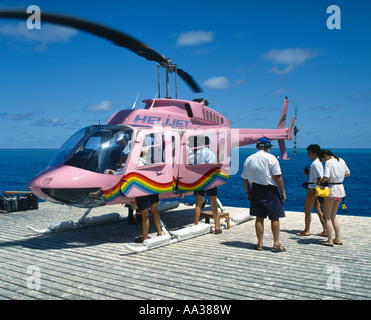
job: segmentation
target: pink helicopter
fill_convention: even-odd
[[[284,140],[291,140],[294,132],[294,119],[291,119],[289,127],[285,128],[288,105],[287,96],[284,102],[277,129],[234,129],[230,127],[230,121],[208,106],[207,100],[201,99],[190,101],[169,98],[169,73],[174,73],[186,81],[195,92],[202,92],[190,75],[146,45],[129,36],[115,30],[93,23],[74,18],[48,13],[42,13],[41,19],[46,22],[55,23],[79,29],[107,39],[119,46],[124,47],[149,60],[158,62],[160,66],[166,69],[166,98],[145,100],[144,108],[118,111],[108,121],[105,125],[87,127],[80,130],[69,139],[55,155],[46,169],[38,174],[30,183],[30,188],[40,199],[88,209],[82,219],[95,207],[117,204],[134,204],[136,197],[152,194],[159,194],[160,199],[188,196],[197,190],[204,190],[222,185],[228,182],[232,149],[254,143],[260,138],[264,136],[272,140],[278,140],[283,159],[288,159]],[[29,14],[16,10],[6,11],[0,10],[0,18],[28,19]]]

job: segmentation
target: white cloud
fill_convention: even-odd
[[[231,82],[224,76],[217,76],[207,79],[201,86],[213,89],[217,89],[221,90],[226,89],[233,87],[237,87],[242,86],[246,82],[245,78],[238,79],[233,82]]]
[[[14,114],[4,113],[0,115],[0,118],[6,120],[20,121],[23,120],[30,120],[30,119],[34,114],[35,113],[20,112],[22,113]]]
[[[258,107],[254,109],[255,111],[264,112],[270,111],[277,110],[277,108],[274,108],[270,106],[261,106],[263,107]]]
[[[177,40],[177,46],[190,46],[199,45],[205,43],[211,43],[213,40],[213,32],[211,31],[208,32],[199,30],[201,31],[193,31],[182,33],[179,36]]]
[[[76,35],[78,31],[74,29],[66,27],[49,24],[43,24],[41,29],[28,29],[26,23],[22,22],[16,23],[5,23],[0,25],[0,35],[14,38],[18,40],[25,41],[33,43],[40,45],[44,47],[49,44],[54,43],[67,42]]]
[[[68,123],[60,121],[62,120],[60,119],[62,118],[56,117],[52,119],[39,119],[30,124],[33,126],[42,127],[55,127],[64,126]]]
[[[86,107],[85,110],[86,112],[93,113],[103,113],[109,111],[111,111],[114,107],[113,103],[109,101],[102,101],[101,103]]]
[[[273,92],[272,91],[272,95],[282,95],[287,94],[291,92],[291,90],[292,89],[288,88],[283,87],[283,88],[278,89]]]
[[[348,98],[350,99],[357,102],[362,101],[370,101],[371,99],[371,91],[367,92],[362,92],[357,92],[352,96]]]
[[[230,87],[230,85],[229,81],[226,77],[222,76],[217,76],[208,79],[204,82],[202,86],[207,87],[213,89],[226,89]]]
[[[311,107],[310,109],[314,110],[315,111],[329,111],[341,108],[341,105],[339,104],[335,104],[337,105],[333,105],[326,107],[328,106],[319,106]]]
[[[289,48],[281,50],[275,49],[271,49],[270,51],[263,55],[263,59],[264,58],[271,61],[275,64],[282,65],[286,65],[286,68],[280,69],[276,66],[270,69],[268,73],[275,73],[279,75],[288,74],[286,73],[292,72],[299,66],[305,64],[309,60],[315,57],[319,54],[318,50],[297,48]]]
[[[276,73],[278,75],[283,75],[294,71],[295,70],[295,66],[294,65],[290,65],[283,69],[280,69],[276,67],[271,68],[268,72],[269,73]]]
[[[233,86],[236,87],[243,85],[246,81],[246,79],[244,78],[240,78],[242,79],[238,79],[234,81]]]

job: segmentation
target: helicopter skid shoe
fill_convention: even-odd
[[[86,218],[92,209],[90,207],[78,221],[76,224],[73,220],[67,221],[50,223],[46,229],[38,229],[31,226],[27,226],[28,229],[36,233],[41,234],[50,234],[50,233],[66,231],[76,229],[98,225],[113,223],[120,221],[120,215],[117,213],[111,213],[99,216],[92,217]]]
[[[41,234],[46,234],[54,232],[48,228],[46,229],[37,229],[31,226],[26,226],[26,228],[34,232],[34,233]]]
[[[158,209],[159,213],[162,213],[167,211],[170,210],[177,208],[179,206],[179,202],[177,201],[167,202],[163,202],[161,200],[158,206]]]
[[[124,244],[124,248],[133,253],[139,253],[156,248],[157,248],[171,244],[189,239],[195,237],[210,233],[210,226],[206,225],[196,225],[189,227],[184,228],[176,231],[169,232],[166,227],[161,220],[162,230],[164,235],[149,239],[144,240],[142,245],[127,244],[129,243]]]
[[[38,229],[31,226],[27,226],[26,228],[36,233],[41,234],[49,234],[54,232],[71,230],[74,229],[75,225],[76,224],[72,221],[66,221],[62,222],[57,222],[49,224],[47,228],[45,229]]]
[[[86,227],[90,226],[106,224],[118,222],[120,219],[120,215],[117,213],[110,213],[104,215],[86,218],[82,223],[80,227]]]
[[[231,223],[230,222],[231,226],[232,226],[240,224],[250,220],[254,218],[246,211],[246,212],[241,213],[233,217],[232,216],[230,217]]]
[[[171,236],[169,234],[165,234],[167,235],[157,236],[157,237],[144,240],[142,245],[138,246],[139,245],[125,244],[124,243],[124,247],[128,250],[133,253],[138,253],[142,252],[156,248],[169,244],[171,240]]]
[[[172,234],[176,239],[177,241],[181,241],[189,239],[195,237],[210,233],[210,226],[206,224],[198,224],[200,225],[196,225],[189,227],[188,227],[175,231],[172,232]]]

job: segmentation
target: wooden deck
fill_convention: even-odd
[[[234,299],[238,300],[253,299],[303,299],[307,300],[336,299],[371,299],[370,237],[371,217],[339,216],[343,238],[343,246],[325,247],[318,244],[325,239],[317,236],[299,237],[295,233],[302,229],[304,221],[303,213],[286,212],[286,218],[281,220],[281,243],[288,250],[282,254],[270,251],[273,243],[269,220],[265,223],[264,247],[262,252],[254,250],[256,239],[253,220],[232,227],[219,235],[209,234],[137,254],[130,253],[124,249],[123,244],[130,243],[141,234],[141,226],[129,225],[125,219],[118,223],[39,236],[26,229],[27,225],[43,228],[52,222],[79,219],[84,210],[40,202],[40,210],[0,214],[0,299],[6,300],[15,299],[19,300],[30,299],[46,300],[67,299],[173,300]],[[182,206],[178,209],[162,214],[162,219],[170,230],[193,223],[193,208]],[[127,209],[120,205],[92,210],[92,216],[115,211],[126,217]],[[312,222],[313,235],[320,231],[318,218],[313,213]],[[232,217],[240,212],[242,208],[227,208]],[[154,233],[153,222],[150,231]]]

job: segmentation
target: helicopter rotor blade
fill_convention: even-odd
[[[62,15],[42,12],[41,17],[42,21],[61,25],[74,28],[100,37],[113,42],[117,46],[126,48],[140,56],[145,58],[150,61],[155,61],[163,65],[167,64],[168,60],[153,49],[132,37],[121,32],[99,24],[76,18]],[[0,18],[22,19],[26,20],[32,15],[26,12],[18,10],[0,10]],[[190,75],[182,70],[179,75],[180,75],[187,84],[196,92],[201,92],[198,86]]]
[[[200,88],[199,88],[197,84],[189,74],[181,69],[178,69],[177,67],[177,74],[191,87],[194,91],[194,92],[198,93],[202,92]]]

